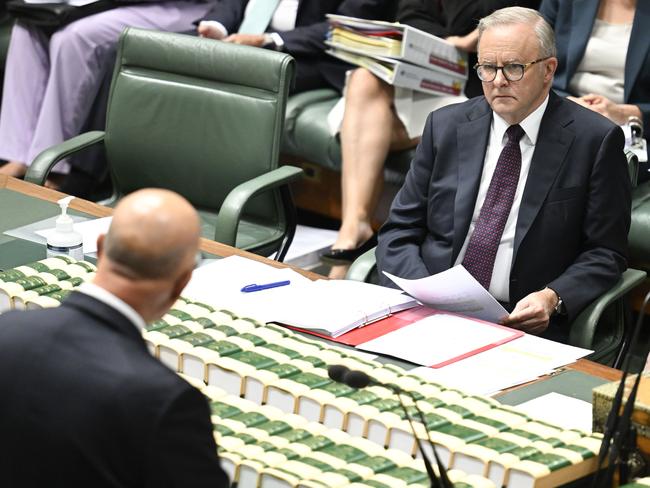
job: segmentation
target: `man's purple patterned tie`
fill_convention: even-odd
[[[477,280],[484,288],[488,289],[490,284],[496,255],[506,222],[509,216],[517,187],[521,168],[521,154],[519,142],[525,131],[518,125],[508,127],[506,133],[508,140],[500,155],[483,204],[465,254],[462,264]]]

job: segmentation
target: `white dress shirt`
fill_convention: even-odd
[[[74,290],[83,293],[100,301],[119,312],[132,322],[135,327],[141,332],[146,328],[146,322],[131,306],[113,294],[103,288],[91,283],[84,283]]]
[[[509,284],[513,253],[514,240],[519,210],[537,139],[542,118],[548,103],[548,95],[540,106],[519,124],[526,134],[520,139],[521,161],[521,168],[517,187],[510,214],[506,222],[496,256],[490,284],[488,291],[498,300],[504,302],[509,302]],[[490,131],[477,199],[468,232],[455,264],[461,264],[466,252],[468,244],[474,229],[500,155],[507,142],[505,133],[509,125],[499,114],[493,113]]]

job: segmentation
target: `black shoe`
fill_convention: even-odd
[[[360,246],[353,249],[333,249],[321,255],[321,260],[325,262],[330,262],[336,264],[340,264],[351,263],[357,259],[357,258],[377,245],[377,234],[373,234],[369,239]]]

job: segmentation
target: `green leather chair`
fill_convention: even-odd
[[[635,266],[642,268],[640,269],[650,270],[650,180],[639,185],[633,189],[632,198],[632,203],[631,226],[628,240],[630,257]]]
[[[616,367],[620,367],[629,342],[633,326],[629,316],[629,309],[625,300],[625,295],[634,288],[643,282],[647,272],[634,269],[626,269],[618,283],[605,293],[579,314],[571,325],[569,343],[578,347],[595,350],[588,359]],[[346,274],[346,279],[368,282],[379,283],[375,255],[375,249],[371,249],[355,260]]]
[[[202,218],[202,236],[233,246],[267,256],[275,252],[277,260],[282,260],[292,239],[295,228],[295,214],[288,184],[300,176],[303,170],[289,166],[277,167],[288,91],[293,78],[295,63],[289,55],[268,50],[236,45],[185,35],[126,28],[121,37],[110,90],[105,130],[85,133],[44,151],[33,162],[26,176],[28,181],[43,184],[51,168],[60,160],[91,145],[103,143],[115,191],[109,205],[123,195],[144,187],[161,187],[175,191],[186,197],[198,210]]]

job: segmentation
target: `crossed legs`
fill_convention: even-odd
[[[356,249],[372,236],[371,220],[383,186],[383,170],[384,162],[390,150],[404,149],[415,145],[417,140],[410,139],[403,125],[395,113],[393,106],[393,88],[366,70],[362,68],[354,71],[351,75],[347,86],[345,112],[340,134],[342,151],[342,224],[332,249]]]

